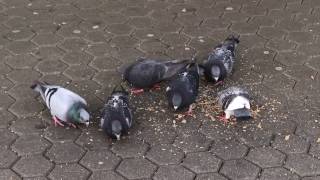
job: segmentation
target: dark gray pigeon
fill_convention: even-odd
[[[224,42],[215,47],[212,52],[209,53],[208,59],[204,62],[202,66],[204,69],[204,73],[207,80],[210,81],[215,82],[213,83],[221,82],[230,74],[231,74],[233,68],[235,57],[235,49],[238,43],[240,42],[238,37],[232,35],[227,38],[226,38]]]
[[[121,85],[120,84],[121,89],[117,90],[118,85],[114,89],[110,97],[109,96],[105,105],[104,104],[102,119],[101,117],[100,125],[104,132],[109,136],[114,139],[120,140],[121,135],[126,134],[127,134],[132,124],[132,112],[129,106],[128,91],[127,93]]]
[[[89,121],[90,115],[86,110],[87,102],[81,97],[77,94],[69,90],[59,86],[51,85],[37,81],[35,83],[30,87],[35,91],[40,93],[43,100],[45,101],[46,105],[49,109],[54,121],[55,127],[57,124],[63,127],[65,123],[66,124],[76,127],[75,123],[81,123],[89,125]]]
[[[242,88],[238,87],[231,87],[222,91],[218,92],[218,102],[219,104],[222,108],[225,114],[224,120],[228,120],[232,116],[233,116],[238,120],[247,120],[251,118],[252,116],[250,110],[250,97],[248,92]]]
[[[166,94],[168,101],[169,105],[175,109],[173,110],[180,110],[185,108],[189,108],[188,113],[186,114],[191,115],[192,111],[191,104],[194,103],[198,94],[199,82],[199,68],[197,64],[196,63],[192,63],[182,72],[172,78],[167,88],[166,89]]]
[[[143,92],[144,89],[149,89],[164,80],[166,80],[172,77],[183,70],[187,66],[188,60],[161,61],[150,59],[139,58],[136,62],[124,68],[120,69],[121,74],[122,72],[123,79],[127,81],[133,88],[136,88],[132,92],[136,93]]]

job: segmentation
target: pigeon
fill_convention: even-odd
[[[238,87],[233,86],[226,89],[222,91],[218,92],[218,103],[222,108],[225,114],[225,117],[220,118],[226,122],[232,116],[233,116],[238,120],[247,120],[251,118],[252,117],[250,109],[250,98],[249,94],[245,89]]]
[[[235,49],[237,45],[240,41],[239,42],[239,37],[236,37],[232,35],[230,35],[230,36],[226,38],[224,42],[215,47],[211,53],[210,51],[208,58],[202,65],[204,69],[204,74],[207,80],[215,83],[219,83],[223,81],[232,71],[235,59]]]
[[[128,130],[132,125],[132,117],[133,119],[132,111],[129,106],[128,92],[124,90],[124,89],[120,84],[121,90],[117,90],[117,85],[113,90],[111,96],[107,99],[106,103],[104,106],[103,110],[103,114],[100,122],[100,126],[107,135],[114,139],[120,140],[121,135],[126,134],[128,134]]]
[[[53,118],[53,121],[56,127],[58,123],[58,125],[63,126],[66,124],[73,127],[77,127],[75,124],[77,123],[89,125],[90,116],[86,109],[87,109],[87,102],[81,97],[77,94],[71,91],[60,86],[52,85],[38,81],[35,81],[31,87],[34,91],[39,92],[42,98],[45,102]]]
[[[126,67],[123,67],[119,69],[122,74],[123,79],[127,81],[133,87],[132,93],[137,94],[144,92],[145,89],[160,88],[157,84],[172,77],[183,70],[188,64],[188,60],[184,60],[162,61],[152,59],[140,58],[135,62]]]
[[[191,106],[195,101],[198,94],[199,82],[200,77],[199,74],[199,68],[197,64],[193,63],[187,66],[184,71],[173,77],[169,83],[169,84],[166,89],[166,94],[168,101],[169,105],[174,108],[175,112],[177,110],[181,110],[185,108],[189,108],[188,112],[187,110],[187,115],[191,115],[192,113],[192,106]]]

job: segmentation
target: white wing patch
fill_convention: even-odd
[[[240,109],[246,107],[244,108],[250,109],[250,104],[249,100],[242,96],[238,96],[234,98],[230,103],[226,110],[231,110]]]

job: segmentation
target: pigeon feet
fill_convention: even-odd
[[[144,92],[144,89],[133,88],[129,91],[131,91],[131,94],[137,95],[140,94]]]
[[[218,120],[223,122],[225,125],[229,122],[230,122],[229,119],[228,119],[223,115],[221,115],[217,117]]]
[[[216,82],[215,85],[218,86],[219,85],[223,85],[224,83],[225,82],[221,80],[221,81]]]
[[[64,127],[64,124],[62,123],[61,122],[57,117],[53,116],[53,121],[56,128],[57,126],[58,125]]]
[[[192,116],[193,118],[193,109],[191,105],[190,104],[188,111],[187,111],[183,114],[186,116]]]
[[[153,90],[160,90],[161,88],[160,84],[156,84],[150,89]]]
[[[77,127],[76,125],[72,123],[68,123],[68,125],[74,128],[78,128]]]

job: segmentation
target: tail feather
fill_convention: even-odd
[[[189,60],[175,60],[173,61],[169,61],[165,63],[166,67],[168,68],[163,78],[166,79],[168,79],[179,73],[180,73],[185,70],[188,65],[189,65],[191,61]]]
[[[229,35],[225,40],[226,41],[230,41],[236,44],[240,43],[239,36],[240,38],[239,34],[238,36],[233,35]]]

